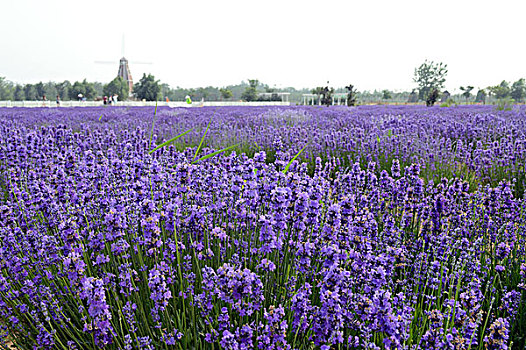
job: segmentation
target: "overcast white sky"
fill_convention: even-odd
[[[446,86],[452,92],[462,85],[481,87],[498,84],[502,80],[514,81],[526,75],[526,0],[444,0],[440,1],[398,0],[339,1],[335,0],[267,0],[129,1],[2,0],[0,4],[0,75],[14,82],[33,83],[40,81],[82,80],[108,82],[116,76],[121,55],[121,36],[125,35],[125,56],[131,61],[130,68],[135,82],[146,72],[175,87],[223,86],[253,77],[272,86],[316,87],[329,81],[331,86],[340,87],[352,83],[360,90],[386,89],[407,90],[415,86],[412,80],[414,68],[426,59],[447,63],[449,70]],[[95,64],[96,60],[115,61],[114,65]],[[152,61],[153,65],[137,65],[132,61]]]

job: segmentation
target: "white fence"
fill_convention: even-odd
[[[207,101],[203,102],[195,102],[191,104],[187,104],[186,102],[157,102],[158,107],[159,106],[180,107],[192,107],[215,106],[286,106],[290,105],[290,102],[273,101],[265,102],[250,102],[228,101]],[[58,107],[55,101],[0,101],[0,107]],[[104,106],[103,101],[60,101],[60,107],[89,107]],[[105,106],[155,106],[156,102],[149,101],[148,102],[138,101],[120,101],[115,104]]]

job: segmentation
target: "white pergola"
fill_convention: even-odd
[[[258,96],[270,98],[277,95],[279,97],[280,97],[282,102],[289,102],[289,98],[290,94],[289,92],[261,92],[263,93],[258,93]]]
[[[347,93],[334,93],[332,97],[332,105],[335,105],[336,100],[337,101],[337,105],[341,105],[342,103],[341,104],[342,99],[344,103],[345,104],[347,97]]]
[[[302,94],[303,98],[303,104],[306,105],[313,105],[317,104],[320,105],[321,103],[321,95],[315,94]]]
[[[303,98],[303,104],[306,105],[321,105],[321,99],[322,95],[314,94],[302,94]],[[332,105],[338,104],[337,105],[345,104],[345,102],[347,98],[347,93],[334,93],[332,96]]]

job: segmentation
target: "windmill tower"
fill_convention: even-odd
[[[124,56],[124,34],[122,37],[122,44],[121,49],[122,53],[122,57],[119,62],[118,76],[128,83],[129,90],[130,96],[133,91],[133,81],[131,73],[129,66],[129,62]],[[116,64],[111,61],[95,61],[95,63],[104,64]],[[134,64],[153,64],[150,62],[131,62]]]
[[[133,81],[131,73],[129,68],[128,61],[124,56],[120,60],[118,73],[118,77],[120,77],[125,81],[127,81],[129,89],[130,94],[132,93],[133,89]]]

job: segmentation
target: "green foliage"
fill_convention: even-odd
[[[292,164],[300,155],[304,150],[307,146],[306,144],[287,164],[283,170],[283,171],[281,172],[286,173]]]
[[[426,106],[431,107],[429,106],[433,106],[438,99],[439,95],[439,93],[438,89],[434,88],[428,95],[426,99]]]
[[[515,102],[512,98],[508,97],[505,97],[498,100],[497,103],[496,109],[499,111],[511,111]]]
[[[460,90],[463,91],[462,96],[466,98],[466,101],[468,101],[471,96],[471,91],[475,88],[472,86],[468,86],[464,87],[462,86],[461,85]]]
[[[198,147],[197,147],[196,151],[192,160],[193,161],[195,160],[198,154],[201,149],[206,136],[209,130],[210,124],[212,120],[211,118],[208,123],[204,133],[202,137]]]
[[[93,87],[95,92],[94,96],[96,97],[99,96],[103,96],[103,89],[104,85],[102,83],[98,82],[95,82],[91,83]]]
[[[347,106],[355,106],[357,98],[356,99],[357,92],[353,85],[351,84],[345,87],[347,91],[348,91],[346,100]],[[384,90],[384,92],[386,91],[388,90]],[[389,98],[391,98],[390,96],[389,94]]]
[[[510,90],[509,84],[504,79],[499,85],[488,87],[488,91],[490,92],[490,95],[494,95],[497,99],[504,99],[510,96],[511,91]]]
[[[427,102],[429,96],[435,89],[439,90],[443,88],[446,79],[445,78],[448,72],[447,65],[448,64],[438,63],[431,61],[424,60],[426,61],[417,68],[415,68],[413,81],[418,84],[419,96],[419,100],[426,100]]]
[[[332,96],[334,92],[334,88],[330,88],[326,87],[324,88],[324,92],[322,96],[322,101],[321,101],[323,105],[328,106],[332,105]]]
[[[41,82],[38,83],[34,85],[36,91],[36,95],[37,99],[42,99],[42,98],[45,94],[44,84]]]
[[[142,100],[153,101],[157,101],[161,96],[161,87],[159,83],[159,80],[155,80],[154,76],[150,74],[143,74],[142,78],[134,86],[133,92],[138,99]]]
[[[332,103],[332,95],[334,92],[334,88],[330,88],[327,86],[323,87],[316,87],[318,88],[312,90],[312,93],[317,95],[321,95],[321,104],[326,106],[330,106]],[[328,81],[327,84],[329,83]]]
[[[440,103],[440,107],[448,107],[455,106],[457,105],[455,101],[452,99],[450,98],[448,99],[444,102],[441,104]]]
[[[182,133],[167,141],[159,145],[149,152],[149,154],[151,154],[157,150],[166,146],[172,143],[178,139],[179,138],[185,135],[194,129],[192,128]],[[102,115],[101,116],[102,118]]]
[[[481,103],[485,103],[487,94],[485,90],[483,89],[479,89],[477,93],[475,98],[475,102]]]
[[[56,87],[56,84],[52,82],[48,82],[44,84],[44,92],[48,100],[51,100],[55,98],[58,93],[58,91]]]
[[[205,88],[201,87],[197,89],[197,93],[201,95],[202,97],[202,99],[208,99],[208,98],[210,94],[208,90]]]
[[[76,81],[69,90],[69,95],[70,99],[74,100],[78,99],[78,95],[81,94],[87,99],[94,99],[97,95],[96,96],[96,91],[93,85],[93,83],[89,83],[85,78],[82,82]]]
[[[25,99],[25,94],[23,86],[18,84],[15,86],[14,95],[13,97],[15,101],[21,101]]]
[[[35,87],[31,84],[26,84],[24,87],[25,100],[29,101],[38,99],[37,98],[37,93]]]
[[[4,77],[0,77],[0,100],[12,100],[14,95],[14,91],[15,89],[13,85],[14,84],[9,81],[7,81]]]
[[[69,100],[70,98],[70,92],[72,88],[72,87],[71,83],[67,80],[63,81],[65,82],[55,84],[56,90],[57,88],[57,93],[60,97],[61,100]],[[75,99],[78,97],[76,96],[73,98]]]
[[[205,160],[232,149],[240,145],[239,143],[231,146],[229,146],[224,148],[213,152],[204,156],[203,156],[198,159],[192,161],[192,164],[195,164],[203,160]]]
[[[320,95],[322,94],[323,87],[316,87],[316,88],[311,90],[312,95],[313,94]]]
[[[271,87],[267,84],[265,84],[264,87],[265,92],[268,93],[272,93],[276,92],[276,88],[273,88]]]
[[[114,94],[118,95],[119,100],[124,100],[128,99],[129,91],[129,87],[128,82],[123,79],[122,77],[118,76],[109,83],[103,86],[103,94],[107,96],[116,95]]]
[[[219,89],[222,99],[228,99],[232,98],[233,94],[231,90],[224,88]]]
[[[242,99],[246,101],[256,101],[258,97],[257,94],[257,88],[259,81],[255,79],[251,80],[252,79],[248,79],[249,85],[245,90],[241,96]]]
[[[382,99],[387,100],[391,99],[392,97],[392,95],[390,91],[386,89],[385,89],[383,90],[382,91]]]
[[[513,99],[518,102],[524,102],[526,95],[526,85],[525,80],[526,79],[522,78],[512,84],[510,94]]]

